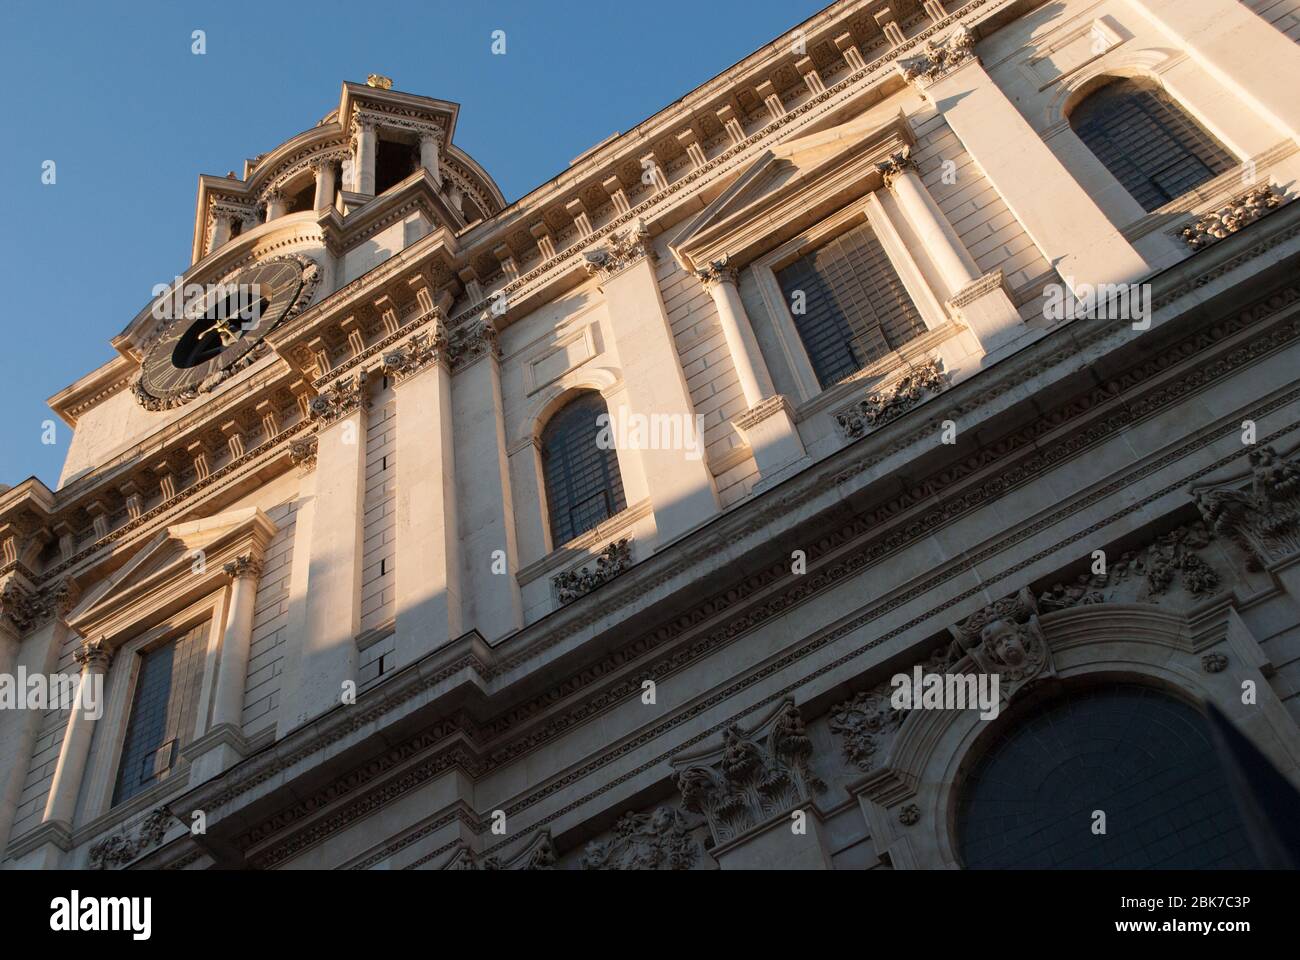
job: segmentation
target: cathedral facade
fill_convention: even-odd
[[[18,701],[43,684],[46,701],[0,708],[0,866],[19,869],[912,869],[999,866],[1242,866],[1258,862],[1217,761],[1200,705],[1211,702],[1293,783],[1300,778],[1300,210],[1300,2],[1250,0],[840,0],[512,203],[455,140],[458,105],[397,89],[385,76],[348,84],[324,119],[228,176],[200,177],[190,262],[111,341],[117,356],[50,399],[75,435],[56,491],[32,478],[0,493],[0,670]]]

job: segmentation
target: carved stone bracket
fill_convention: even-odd
[[[597,587],[613,579],[631,566],[631,542],[629,538],[623,538],[607,545],[596,558],[594,569],[584,566],[578,570],[564,572],[554,577],[553,581],[559,602],[563,605],[582,597]]]
[[[1237,197],[1224,206],[1201,217],[1180,231],[1180,235],[1192,250],[1201,250],[1238,231],[1284,203],[1284,197],[1277,193],[1271,185],[1264,185],[1253,189]]]
[[[954,639],[945,654],[935,665],[939,672],[951,672],[965,657],[969,657],[976,669],[985,674],[998,675],[1001,700],[1005,702],[1022,688],[1056,672],[1052,655],[1038,622],[1038,608],[1033,594],[1026,588],[983,609],[949,630]]]
[[[620,818],[610,839],[592,841],[586,846],[581,863],[584,870],[687,870],[695,865],[701,848],[691,833],[691,827],[681,811],[671,806],[662,806],[651,814],[629,813]]]
[[[114,834],[99,841],[91,847],[89,854],[89,865],[91,869],[100,870],[128,863],[162,841],[172,817],[165,809],[157,808],[145,817],[134,836],[126,833]]]
[[[606,241],[606,245],[584,253],[585,267],[589,275],[597,275],[602,282],[646,258],[654,260],[656,256],[649,231],[643,220],[639,220],[624,230],[611,234]]]
[[[683,809],[704,815],[716,844],[724,844],[780,815],[812,800],[813,793],[825,790],[825,784],[811,770],[812,740],[806,735],[800,714],[793,702],[787,701],[774,715],[749,733],[734,725],[724,729],[722,751],[705,762],[696,761],[679,769],[678,783]]]
[[[928,40],[918,55],[899,61],[899,67],[904,78],[910,82],[922,84],[932,83],[956,67],[973,58],[975,38],[973,33],[966,25],[960,24],[941,41]]]
[[[1259,569],[1300,552],[1300,464],[1295,459],[1285,460],[1270,446],[1249,451],[1250,475],[1247,489],[1238,489],[1240,481],[1193,491],[1197,506],[1206,523],[1215,534],[1230,540],[1246,552],[1248,569]]]
[[[872,394],[835,413],[834,419],[841,435],[847,439],[855,439],[901,415],[927,398],[942,391],[946,386],[946,377],[938,360],[929,360],[886,389]]]
[[[311,418],[318,421],[323,425],[328,425],[348,415],[354,410],[368,404],[368,396],[366,388],[367,375],[364,370],[355,374],[341,378],[310,401],[309,410]]]

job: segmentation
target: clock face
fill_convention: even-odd
[[[173,317],[147,349],[136,391],[141,403],[154,410],[180,404],[213,387],[236,371],[252,363],[263,351],[256,350],[263,337],[282,321],[299,310],[309,300],[318,272],[314,262],[298,256],[282,256],[247,267],[218,283],[203,288],[187,287],[183,298],[169,291],[155,305],[155,313]]]

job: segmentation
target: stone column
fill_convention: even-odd
[[[440,324],[435,324],[383,358],[385,373],[395,381],[396,433],[396,617],[395,666],[399,669],[462,634],[462,617],[451,386],[447,340]]]
[[[98,711],[102,713],[103,703],[98,698],[102,693],[103,678],[111,660],[112,652],[103,640],[84,642],[75,655],[82,667],[77,702],[70,712],[59,756],[49,790],[43,822],[71,830]]]
[[[458,498],[464,567],[467,621],[491,643],[522,626],[522,604],[517,577],[519,566],[513,501],[506,448],[499,354],[492,314],[485,314],[476,332],[452,345],[456,364],[453,393],[455,413],[457,462],[471,469],[462,471],[462,484]]]
[[[747,408],[746,412],[733,423],[751,449],[762,481],[769,481],[785,468],[803,459],[805,454],[788,402],[777,394],[738,290],[736,270],[730,267],[725,257],[696,270],[696,275],[705,286],[714,302],[732,361],[741,385]]]
[[[1151,273],[1151,269],[1062,164],[983,68],[974,52],[974,37],[961,25],[940,42],[931,44],[921,55],[900,62],[896,67],[906,79],[917,85],[934,105],[1045,257],[1069,284],[1130,283]]]
[[[421,131],[419,142],[421,165],[428,171],[436,183],[441,185],[442,179],[439,157],[438,131]]]
[[[1021,318],[1004,286],[1001,271],[981,278],[978,267],[919,176],[907,147],[876,166],[886,187],[892,191],[903,214],[922,241],[925,250],[946,284],[942,297],[970,328],[986,354],[1015,337],[1022,327]]]
[[[229,723],[237,729],[242,728],[242,713],[254,615],[255,600],[262,570],[261,559],[246,555],[226,564],[223,569],[231,581],[228,611],[219,658],[217,684],[213,701],[212,728]]]
[[[377,145],[377,130],[375,122],[370,118],[359,116],[354,119],[355,146],[354,161],[354,191],[372,196],[375,191],[375,176]]]
[[[207,252],[212,253],[230,240],[232,231],[232,218],[230,214],[215,209],[212,214],[212,227]]]
[[[700,434],[655,272],[653,243],[644,224],[639,222],[609,239],[605,246],[586,254],[588,272],[599,277],[608,307],[611,331],[626,386],[630,410],[609,410],[613,422],[630,415],[663,418],[681,427],[681,436]],[[660,548],[717,515],[719,506],[713,479],[703,454],[703,436],[696,436],[696,450],[650,449],[637,451],[650,489]]]
[[[333,206],[336,188],[336,174],[334,162],[326,158],[313,162],[313,169],[315,176],[315,192],[313,209],[317,211],[325,210]]]
[[[268,192],[266,196],[265,221],[270,222],[285,215],[287,211],[287,201],[282,192],[277,188]]]
[[[358,654],[356,639],[359,628],[366,419],[369,403],[365,373],[342,378],[311,401],[311,416],[319,423],[316,452],[315,491],[309,565],[305,595],[305,627],[297,686],[294,725],[301,724],[340,704],[344,681],[355,682]]]
[[[1183,0],[1130,0],[1131,5],[1167,35],[1175,46],[1183,50],[1244,104],[1258,113],[1261,118],[1293,140],[1300,142],[1300,99],[1295,96],[1294,83],[1280,82],[1281,77],[1294,77],[1300,70],[1300,48],[1278,29],[1240,2],[1187,2]]]

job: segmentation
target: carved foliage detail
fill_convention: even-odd
[[[639,220],[625,230],[614,233],[608,237],[604,246],[584,253],[585,267],[589,274],[598,276],[604,280],[643,259],[655,257],[651,236],[644,222]]]
[[[311,400],[309,406],[310,416],[321,423],[327,425],[347,415],[367,402],[366,382],[367,374],[362,371],[354,375],[341,378],[321,391],[319,395]]]
[[[1283,204],[1284,198],[1273,190],[1272,185],[1264,185],[1253,189],[1231,201],[1227,205],[1204,215],[1182,230],[1180,234],[1191,249],[1200,250],[1223,239],[1262,217],[1271,210]]]
[[[631,552],[630,539],[624,538],[608,544],[597,557],[594,569],[584,566],[578,570],[564,572],[553,578],[559,602],[563,605],[578,599],[597,587],[611,580],[631,567]]]
[[[942,391],[946,385],[946,377],[938,360],[929,360],[886,389],[872,394],[833,414],[837,427],[845,438],[854,439],[898,417],[928,397]]]
[[[1235,543],[1247,554],[1249,569],[1260,569],[1270,563],[1300,551],[1300,466],[1295,459],[1285,460],[1271,447],[1267,446],[1249,452],[1250,482],[1248,489],[1238,489],[1236,484],[1227,484],[1195,492],[1196,504],[1206,523],[1214,533]]]
[[[889,684],[883,684],[873,690],[860,692],[855,697],[832,708],[829,726],[832,732],[840,737],[845,758],[864,772],[881,765],[884,756],[902,724],[905,714],[892,706]]]
[[[900,66],[905,79],[912,82],[933,82],[952,69],[970,59],[974,54],[974,34],[963,24],[955,28],[953,32],[940,41],[928,40],[918,55],[901,61]]]
[[[617,822],[613,837],[588,843],[582,859],[582,868],[588,870],[685,870],[693,867],[699,855],[699,845],[690,832],[690,826],[681,811],[671,806],[662,806],[651,814],[631,813],[625,815]]]
[[[145,817],[134,836],[127,833],[114,834],[99,841],[90,848],[89,865],[91,869],[99,870],[128,863],[162,841],[172,817],[163,808],[156,808]]]

